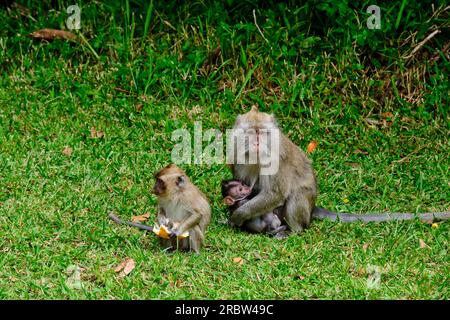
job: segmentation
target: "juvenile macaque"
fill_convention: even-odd
[[[253,187],[253,191],[256,195],[241,205],[233,211],[230,220],[234,225],[242,226],[247,222],[263,216],[281,206],[283,217],[291,231],[298,233],[309,226],[312,218],[323,219],[327,218],[344,222],[360,221],[365,222],[376,222],[398,220],[407,220],[414,219],[416,215],[407,213],[389,213],[364,215],[358,214],[335,213],[315,206],[317,191],[315,174],[312,167],[311,161],[307,158],[305,153],[280,131],[273,116],[259,111],[254,107],[248,113],[238,116],[234,127],[234,131],[248,138],[245,143],[237,147],[244,147],[243,152],[247,159],[251,158],[256,159],[256,163],[240,163],[235,156],[231,166],[234,178],[244,182],[245,184]],[[427,213],[417,215],[420,220],[425,221],[450,219],[450,212],[441,212],[439,213]],[[277,154],[270,154],[271,147],[263,135],[275,133],[278,138]],[[267,165],[270,153],[269,163],[275,160],[278,165],[276,173],[264,174],[262,169]]]
[[[190,250],[199,253],[204,240],[206,229],[210,222],[211,216],[211,210],[207,199],[203,193],[193,184],[189,180],[184,171],[175,165],[171,164],[161,170],[155,175],[156,181],[152,192],[158,197],[159,212],[157,218],[158,224],[168,230],[170,235],[169,239],[160,238],[161,245],[166,249]],[[153,231],[153,227],[128,221],[124,221],[112,214],[108,216],[117,223],[124,223],[144,230]],[[189,233],[188,237],[183,238],[187,231]]]
[[[177,248],[180,250],[189,250],[199,253],[204,240],[205,231],[211,220],[211,210],[207,198],[195,185],[191,183],[185,172],[174,164],[172,164],[160,170],[155,176],[156,182],[153,189],[153,193],[158,197],[159,209],[158,220],[159,224],[167,224],[168,222],[172,224],[172,240],[161,239],[162,247],[169,248],[174,246],[174,240],[177,240]],[[182,239],[175,238],[181,235],[186,231],[189,231],[189,237]]]
[[[242,181],[236,180],[227,180],[222,182],[222,195],[225,204],[229,206],[230,211],[232,212],[247,202],[251,198],[252,188],[246,185]],[[282,225],[282,222],[277,214],[273,212],[270,212],[251,220],[246,221],[243,226],[244,229],[250,232],[261,233],[267,233],[278,237],[281,236],[280,232],[286,230],[286,225]]]

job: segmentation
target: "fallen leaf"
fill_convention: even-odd
[[[419,246],[421,249],[426,248],[431,248],[421,239],[419,239]]]
[[[360,150],[361,149],[358,149],[353,152],[356,154],[361,154],[368,155],[368,152]]]
[[[381,116],[384,118],[392,118],[395,116],[390,112],[384,112],[386,113],[381,113]]]
[[[125,260],[117,266],[114,270],[116,272],[120,272],[119,277],[124,277],[130,273],[135,267],[135,262],[133,259],[129,258],[128,258]]]
[[[149,213],[146,213],[142,215],[134,216],[131,218],[132,222],[143,222],[149,219],[150,215]]]
[[[364,243],[362,247],[364,252],[366,252],[369,246],[369,244],[368,243]]]
[[[233,262],[238,263],[238,264],[243,265],[244,261],[241,257],[235,257],[234,259],[233,257]]]
[[[312,153],[315,149],[317,147],[318,143],[318,142],[314,140],[310,142],[307,147],[307,151],[308,153]]]
[[[63,154],[67,156],[71,156],[73,151],[73,149],[69,147],[65,147],[62,152]]]
[[[73,40],[77,40],[77,37],[73,34],[67,31],[60,30],[54,29],[49,29],[45,28],[34,32],[28,35],[35,39],[40,39],[50,41],[56,39]]]
[[[94,128],[96,127],[91,127],[90,131],[91,135],[91,138],[100,138],[104,137],[104,132],[102,131],[98,131]]]
[[[304,280],[305,278],[305,277],[301,275],[297,275],[293,278],[300,280]]]

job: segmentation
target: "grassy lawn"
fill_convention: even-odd
[[[153,173],[171,162],[172,132],[182,127],[192,131],[195,121],[201,121],[204,131],[214,127],[224,132],[233,125],[236,116],[256,103],[261,110],[275,114],[283,131],[303,150],[313,139],[319,144],[311,154],[319,185],[318,205],[339,212],[430,212],[450,210],[449,145],[450,66],[448,46],[450,37],[449,9],[444,10],[443,1],[407,1],[382,2],[382,30],[368,30],[366,25],[368,1],[332,6],[332,1],[305,1],[301,4],[228,1],[221,2],[133,1],[78,2],[82,10],[79,42],[62,40],[40,41],[27,35],[42,28],[66,29],[68,1],[20,1],[21,5],[0,7],[0,157],[0,299],[450,299],[449,222],[442,222],[435,226],[417,221],[362,225],[317,221],[305,233],[280,240],[241,232],[226,226],[227,209],[221,202],[220,181],[232,176],[226,165],[183,165],[190,178],[209,196],[214,217],[206,235],[206,247],[200,255],[162,252],[155,236],[107,220],[110,209],[125,218],[150,212],[149,225],[156,215],[156,198],[149,192],[154,182]],[[137,263],[131,274],[121,278],[113,269],[128,257]],[[71,266],[81,267],[81,288],[73,287],[68,280]],[[379,270],[379,285],[368,286],[374,269]],[[414,52],[418,44],[437,28],[441,31]]]

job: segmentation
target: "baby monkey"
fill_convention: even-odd
[[[278,208],[271,212],[267,213],[251,220],[246,221],[243,226],[244,229],[250,232],[257,233],[265,233],[279,237],[284,237],[284,233],[287,229],[287,226],[281,222]],[[252,198],[252,188],[239,180],[234,179],[232,180],[228,180],[222,181],[222,194],[224,203],[228,206],[231,212],[234,211]]]

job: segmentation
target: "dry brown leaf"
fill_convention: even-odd
[[[233,257],[233,262],[238,263],[238,264],[243,265],[244,261],[241,257],[235,257],[234,259]]]
[[[130,273],[135,267],[135,262],[133,259],[129,258],[128,258],[125,260],[117,266],[114,270],[116,272],[120,272],[119,277],[124,277]]]
[[[73,149],[69,147],[65,147],[62,152],[63,154],[67,156],[71,156],[73,151]]]
[[[364,252],[366,252],[369,246],[369,244],[368,243],[364,243],[362,247]]]
[[[353,152],[356,154],[361,154],[368,155],[368,152],[360,150],[361,149],[358,149]]]
[[[305,277],[301,275],[296,275],[294,278],[302,281],[303,279],[304,281]]]
[[[104,132],[102,131],[97,131],[95,127],[91,127],[90,131],[91,137],[92,138],[100,138],[104,137]]]
[[[41,39],[49,41],[56,39],[73,40],[77,40],[76,36],[70,32],[61,30],[53,29],[49,29],[45,28],[34,32],[28,35],[36,39]]]
[[[419,246],[421,249],[426,248],[431,248],[421,239],[419,239]]]
[[[314,140],[310,142],[307,147],[307,151],[308,153],[312,153],[315,149],[317,147],[318,143],[318,142]]]
[[[381,113],[381,116],[384,118],[392,118],[395,116],[390,112],[384,112],[386,113]]]
[[[142,215],[134,216],[131,218],[132,222],[143,222],[149,219],[150,215],[149,213],[146,213]]]

